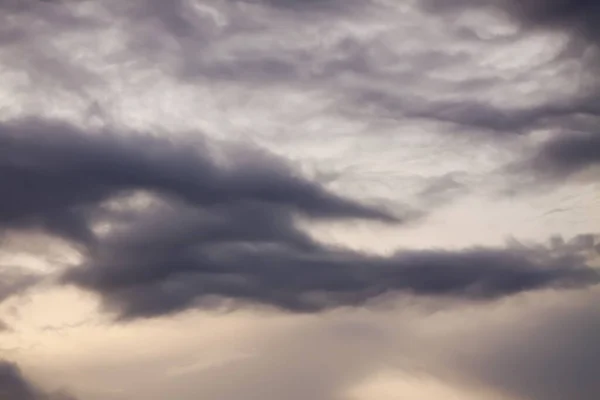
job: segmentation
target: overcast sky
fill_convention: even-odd
[[[596,400],[600,398],[600,133],[600,1],[575,0],[0,0],[0,400],[397,400]]]

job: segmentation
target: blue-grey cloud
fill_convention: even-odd
[[[260,153],[243,151],[221,162],[210,150],[208,143],[185,147],[176,142],[123,132],[84,132],[70,124],[34,119],[6,122],[0,132],[1,149],[2,191],[11,194],[0,199],[0,220],[4,229],[44,229],[80,244],[86,258],[83,264],[67,272],[63,280],[96,292],[124,318],[166,314],[205,304],[215,298],[232,300],[236,304],[263,304],[290,311],[310,312],[343,306],[359,306],[384,294],[403,292],[434,296],[456,296],[464,298],[494,298],[537,288],[595,283],[599,277],[580,260],[547,257],[540,261],[538,253],[511,249],[476,249],[459,252],[428,251],[399,253],[390,257],[376,257],[318,244],[295,225],[296,214],[316,218],[364,218],[394,222],[402,221],[386,212],[338,196],[296,174],[281,161]],[[141,190],[149,192],[163,199],[161,204],[125,214],[106,208],[107,201]],[[100,237],[93,228],[94,223],[103,222],[124,226]]]

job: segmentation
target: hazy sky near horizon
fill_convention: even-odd
[[[600,6],[593,1],[543,0],[0,0],[0,400],[239,400],[369,400],[376,399],[537,400],[600,399],[600,179],[600,47]]]

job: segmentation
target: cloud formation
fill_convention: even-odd
[[[43,229],[71,240],[83,249],[85,262],[67,272],[63,280],[100,294],[106,305],[123,318],[162,315],[224,299],[267,305],[290,311],[312,312],[343,306],[362,305],[384,294],[403,292],[425,295],[470,298],[494,298],[543,287],[597,283],[598,275],[580,259],[554,259],[550,253],[520,249],[474,249],[456,252],[433,251],[405,251],[390,257],[377,257],[319,244],[296,226],[296,218],[303,215],[314,218],[363,218],[391,222],[400,220],[388,213],[336,195],[296,174],[282,162],[255,151],[232,149],[215,153],[208,142],[185,147],[173,142],[148,136],[108,132],[83,132],[72,125],[51,121],[29,119],[6,123],[2,126],[0,167],[5,177],[0,183],[3,192],[11,194],[0,199],[1,221],[4,229]],[[151,194],[150,205],[129,207],[123,205],[143,192]],[[22,288],[18,282],[4,290],[7,296]]]
[[[600,150],[598,86],[600,6],[597,1],[568,0],[204,0],[0,1],[0,81],[7,82],[0,94],[0,235],[31,233],[56,236],[73,246],[55,252],[77,252],[76,261],[53,263],[53,257],[41,257],[58,292],[70,285],[100,298],[102,307],[122,322],[163,316],[157,323],[180,323],[173,315],[192,309],[277,309],[277,317],[320,312],[318,320],[345,313],[370,313],[381,302],[453,304],[449,323],[387,342],[378,337],[333,347],[339,337],[355,332],[347,324],[318,345],[321,328],[288,332],[275,343],[265,339],[263,354],[203,375],[177,378],[188,398],[234,399],[254,393],[261,398],[347,400],[343,392],[395,360],[395,346],[415,349],[415,362],[427,364],[430,348],[440,352],[427,367],[452,385],[483,386],[510,398],[538,400],[597,399],[600,395],[593,372],[599,369],[597,296],[599,273],[597,267],[600,245],[592,200],[574,217],[585,196],[596,189]],[[0,304],[33,288],[43,279],[18,267],[26,258],[2,242],[3,262],[15,263],[15,269],[0,269]],[[12,363],[0,363],[0,398],[39,400],[69,399],[37,390]],[[346,224],[332,229],[362,251],[319,240],[328,235],[303,228],[312,222]],[[430,332],[469,319],[474,306],[492,315],[473,314],[476,326],[447,340]],[[543,244],[478,245],[495,241],[507,232],[539,242],[552,232],[564,233]],[[528,314],[525,298],[542,305],[549,298],[566,298],[567,309]],[[525,186],[528,197],[498,198],[495,188],[506,181],[512,194]],[[515,319],[494,323],[501,305],[513,301]],[[135,365],[122,378],[146,380],[144,366]],[[295,167],[322,171],[323,182],[313,181]],[[254,146],[218,142],[215,138],[242,137]],[[410,331],[424,316],[418,315],[394,333]],[[366,197],[383,199],[384,208],[365,201]],[[397,250],[376,256],[379,245]],[[543,214],[533,227],[522,221]],[[144,323],[138,321],[122,325],[135,330]],[[50,324],[39,331],[52,336],[55,331]],[[73,333],[76,324],[57,324]],[[0,322],[2,338],[12,335]],[[392,314],[386,316],[388,326],[397,323]],[[472,351],[453,356],[467,344]],[[570,296],[583,293],[579,302]]]
[[[533,166],[542,174],[559,179],[567,178],[571,175],[586,169],[590,167],[594,167],[600,164],[600,135],[594,132],[581,133],[575,132],[573,133],[567,133],[549,140],[542,145],[533,161]]]
[[[75,397],[65,393],[45,393],[30,382],[26,378],[16,364],[9,362],[0,360],[0,398],[9,400],[76,400]]]
[[[428,9],[440,12],[446,12],[450,11],[457,12],[473,7],[496,7],[508,11],[512,15],[531,25],[538,25],[546,27],[554,27],[571,29],[576,34],[588,35],[597,38],[598,30],[597,22],[600,10],[596,2],[585,0],[526,0],[522,1],[510,0],[485,0],[480,2],[468,0],[452,0],[448,1],[438,0],[422,0]]]
[[[191,204],[207,206],[231,202],[253,201],[276,204],[315,217],[345,217],[366,218],[391,221],[396,219],[387,213],[332,194],[315,184],[295,175],[292,170],[274,158],[255,152],[243,150],[228,157],[225,165],[220,165],[206,147],[189,147],[144,135],[130,136],[113,132],[85,133],[71,125],[60,122],[31,119],[5,123],[0,126],[0,166],[3,176],[0,186],[3,193],[10,193],[0,200],[0,222],[2,227],[39,227],[83,241],[92,240],[88,224],[91,214],[102,202],[127,191],[146,190],[177,197]]]
[[[383,295],[401,293],[469,299],[492,299],[531,290],[552,287],[574,287],[599,283],[600,274],[587,266],[579,251],[558,253],[546,248],[471,249],[462,251],[404,251],[389,257],[377,257],[316,244],[294,227],[284,215],[259,206],[214,208],[209,216],[189,211],[181,216],[156,209],[148,213],[162,217],[139,221],[128,232],[111,237],[99,247],[88,263],[67,272],[65,281],[99,293],[108,309],[127,319],[167,314],[193,307],[238,306],[246,304],[266,305],[291,312],[316,312],[344,306],[363,306]]]

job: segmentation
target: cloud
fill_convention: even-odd
[[[544,247],[511,246],[503,249],[476,248],[459,251],[403,251],[388,257],[378,257],[319,244],[297,228],[284,210],[258,204],[243,204],[214,206],[208,214],[183,208],[165,209],[160,207],[152,208],[134,218],[129,226],[105,236],[84,264],[68,270],[62,280],[99,294],[108,310],[125,319],[165,315],[196,307],[242,307],[250,305],[264,305],[291,312],[316,312],[341,307],[363,307],[384,295],[407,294],[480,300],[493,299],[540,288],[589,285],[599,282],[600,275],[588,266],[580,248],[555,249]],[[586,248],[595,245],[594,238]]]
[[[75,397],[65,393],[46,393],[42,391],[26,379],[17,365],[10,362],[0,360],[0,398],[14,400],[76,400]]]
[[[311,239],[294,225],[298,215],[320,218],[360,218],[395,221],[389,213],[334,194],[300,176],[283,162],[261,152],[240,150],[217,157],[207,143],[189,146],[125,130],[85,132],[74,124],[23,117],[0,125],[0,170],[7,178],[0,182],[0,190],[12,194],[0,200],[0,227],[7,229],[42,229],[79,243],[87,258],[84,267],[71,271],[67,280],[97,291],[123,306],[139,304],[141,314],[157,314],[185,308],[207,294],[255,301],[289,309],[317,309],[363,301],[389,291],[415,291],[419,293],[471,295],[472,287],[484,285],[482,297],[516,292],[522,283],[527,289],[563,280],[563,268],[536,271],[526,253],[514,254],[513,249],[466,250],[458,253],[431,252],[401,254],[385,259],[328,248]],[[493,133],[528,133],[549,118],[563,118],[580,112],[582,105],[560,101],[526,106],[518,105],[503,107],[470,97],[462,98],[433,97],[429,87],[456,89],[498,84],[497,76],[469,80],[469,71],[462,71],[454,81],[431,77],[440,69],[465,66],[476,60],[476,46],[452,53],[445,48],[425,49],[426,36],[407,48],[393,49],[383,32],[360,35],[350,29],[321,44],[315,57],[314,42],[307,41],[305,46],[267,46],[261,36],[272,34],[285,25],[264,16],[280,15],[283,21],[291,17],[272,13],[271,5],[292,11],[302,8],[320,10],[325,3],[345,23],[351,22],[342,11],[342,2],[262,2],[264,10],[252,14],[238,2],[213,3],[213,12],[228,20],[223,25],[209,12],[201,12],[182,1],[166,6],[159,1],[147,0],[126,9],[109,2],[100,9],[132,22],[126,25],[128,56],[142,58],[157,48],[208,77],[228,71],[225,75],[239,83],[265,83],[279,79],[310,88],[321,83],[343,100],[334,110],[375,108],[397,120],[418,119],[455,124]],[[581,151],[591,149],[596,137],[589,133],[583,146],[574,139],[560,139],[541,147],[533,169],[569,172],[595,162],[593,154]],[[54,22],[46,28],[71,30],[102,26],[102,12],[93,8],[86,15],[75,7],[62,4],[22,11],[22,17]],[[165,203],[160,207],[124,216],[108,208],[107,203],[145,190]],[[310,270],[312,265],[332,283],[307,282],[296,287],[273,271],[272,262]],[[462,272],[448,282],[429,281],[419,275],[431,269],[443,276],[439,263]],[[472,4],[462,1],[447,3],[428,3],[429,10],[443,14]],[[438,204],[453,187],[431,187],[422,194]],[[100,238],[97,232],[102,223],[129,226],[123,231]],[[410,56],[422,69],[415,71],[391,68],[404,56]],[[247,40],[240,48],[239,36],[258,32],[255,51],[248,51]],[[527,5],[526,14],[537,15],[539,9],[555,10],[549,1]],[[489,268],[485,277],[472,264],[508,265],[514,261],[516,268]],[[382,5],[365,2],[370,19],[388,9]],[[165,293],[163,308],[146,302],[147,295]],[[258,270],[239,274],[243,259],[254,259]],[[280,297],[270,286],[277,282],[290,290],[288,299]],[[187,279],[210,282],[193,290],[180,281]],[[153,247],[163,251],[149,260],[139,249]],[[151,46],[143,40],[149,31],[164,39]],[[390,82],[405,82],[406,90],[388,90]],[[357,80],[337,80],[340,71],[350,72]],[[220,58],[216,48],[230,49],[230,53]],[[186,51],[193,46],[206,46],[207,51]],[[214,19],[211,24],[200,24],[198,18]],[[266,289],[266,299],[252,291]],[[168,218],[154,218],[156,212],[167,213]],[[425,266],[413,273],[412,263]],[[335,296],[319,300],[320,292]],[[197,270],[209,269],[209,279]],[[585,18],[575,9],[572,18]],[[417,72],[423,79],[407,79]],[[399,12],[397,8],[389,7],[390,15]],[[302,283],[302,277],[285,272]],[[544,22],[546,17],[526,17]],[[362,79],[379,85],[357,83]],[[408,215],[397,218],[402,221],[412,218]],[[215,45],[228,42],[229,48]],[[391,283],[382,283],[392,275]],[[536,278],[528,276],[534,269]]]
[[[597,283],[599,276],[577,257],[555,258],[549,249],[475,249],[453,252],[431,250],[400,252],[390,257],[377,257],[319,244],[296,226],[296,218],[363,218],[391,222],[402,221],[389,213],[337,195],[295,173],[286,163],[261,151],[227,147],[219,148],[204,140],[191,146],[138,133],[109,131],[85,132],[75,126],[53,120],[24,119],[4,123],[0,128],[0,170],[5,178],[0,183],[2,192],[11,194],[0,199],[0,222],[4,229],[43,229],[79,244],[84,258],[83,264],[68,270],[62,281],[99,293],[106,307],[124,319],[168,314],[199,306],[224,305],[223,298],[236,305],[257,304],[295,312],[315,312],[343,306],[361,306],[385,294],[410,293],[420,295],[483,299],[495,298],[538,288]],[[151,200],[146,206],[133,200],[145,192]],[[10,285],[4,291],[8,296],[21,288]]]
[[[597,85],[600,8],[594,1],[490,0],[345,1],[340,0],[76,1],[0,1],[0,56],[7,95],[0,99],[0,233],[43,231],[71,242],[82,258],[55,280],[98,295],[104,308],[121,320],[172,315],[190,309],[274,308],[284,313],[323,313],[345,307],[357,313],[389,298],[480,305],[492,316],[472,318],[478,326],[449,344],[439,336],[430,342],[417,335],[396,346],[416,348],[424,354],[438,342],[453,349],[472,348],[463,359],[435,359],[440,366],[457,369],[457,380],[482,385],[517,398],[553,400],[599,398],[593,372],[598,370],[596,295],[559,311],[523,313],[503,325],[494,323],[497,301],[532,291],[542,304],[544,288],[558,298],[572,295],[566,288],[598,287],[599,275],[595,265],[600,247],[598,235],[579,235],[568,241],[556,236],[546,245],[472,246],[451,251],[426,246],[441,239],[422,235],[423,250],[402,250],[384,257],[324,244],[301,229],[299,220],[364,220],[397,223],[402,227],[468,192],[474,196],[485,189],[489,169],[517,175],[539,192],[539,181],[565,187],[598,166],[600,146],[597,124],[600,113]],[[255,392],[258,398],[344,400],[343,391],[368,377],[392,356],[399,335],[418,326],[421,316],[396,330],[387,343],[363,326],[342,328],[315,345],[325,335],[318,328],[286,332],[278,341],[265,340],[262,354],[211,369],[198,380],[195,364],[178,377],[180,391],[208,389],[202,398],[236,399]],[[344,152],[342,164],[354,163],[367,184],[360,194],[368,196],[375,180],[390,184],[390,196],[411,197],[403,180],[389,178],[407,173],[414,177],[416,211],[392,212],[333,192],[329,187],[353,186],[352,175],[323,185],[304,177],[284,160],[256,148],[248,149],[207,140],[196,129],[181,133],[177,124],[202,127],[223,136],[257,130],[250,139],[289,150],[293,158],[327,161]],[[42,393],[11,363],[0,366],[0,398],[40,400],[68,399]],[[444,219],[432,236],[470,237],[472,221],[495,212],[483,201],[460,216]],[[41,280],[19,270],[1,270],[0,302],[20,294]],[[115,126],[83,128],[89,102]],[[505,225],[522,234],[521,206],[515,202]],[[165,127],[188,139],[159,138],[145,126]],[[145,375],[139,363],[121,378]],[[70,121],[42,118],[47,114],[67,115]],[[480,220],[486,232],[501,228]],[[380,242],[376,228],[367,235]],[[398,232],[399,243],[412,233]],[[309,141],[312,150],[297,149]]]
[[[543,175],[549,176],[556,179],[560,179],[594,166],[600,165],[600,135],[595,132],[583,132],[585,133],[573,132],[554,137],[543,144],[532,161],[532,165],[536,169]]]
[[[71,125],[55,121],[27,119],[3,123],[0,127],[0,170],[4,178],[0,181],[0,190],[10,195],[0,198],[0,228],[38,227],[84,242],[91,242],[94,236],[90,226],[93,214],[101,208],[103,202],[114,196],[130,191],[144,190],[175,197],[194,205],[205,206],[246,201],[277,205],[314,217],[350,217],[392,221],[396,218],[387,213],[338,196],[299,176],[281,161],[264,153],[241,150],[229,155],[222,166],[206,145],[188,147],[145,135],[133,135],[111,132],[86,133]]]
[[[481,1],[463,0],[424,0],[420,3],[428,9],[437,12],[458,12],[477,7],[495,7],[509,12],[514,16],[532,24],[538,24],[544,26],[556,26],[569,27],[578,33],[583,34],[594,31],[598,28],[595,23],[600,13],[600,7],[594,2],[586,0],[488,0]]]

